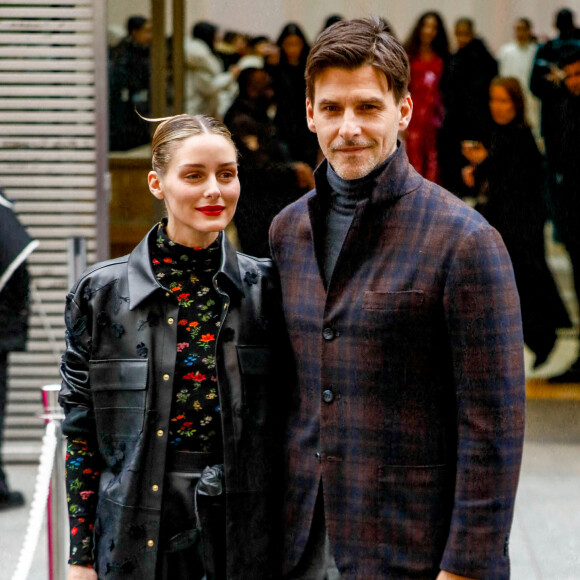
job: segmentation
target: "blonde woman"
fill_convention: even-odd
[[[286,367],[285,333],[280,309],[277,276],[270,261],[237,253],[222,232],[233,217],[240,192],[236,149],[227,128],[217,120],[202,116],[179,115],[162,120],[153,137],[153,168],[148,177],[150,193],[165,202],[168,216],[155,226],[130,255],[92,266],[78,281],[66,299],[67,348],[60,368],[63,379],[60,401],[67,413],[63,428],[68,438],[67,477],[71,531],[70,578],[202,579],[263,579],[275,577],[277,497],[285,381],[291,376]]]

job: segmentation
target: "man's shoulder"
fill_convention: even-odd
[[[422,184],[413,196],[406,196],[409,203],[415,206],[412,211],[418,215],[424,215],[426,221],[436,226],[454,231],[467,233],[478,229],[491,227],[485,218],[476,210],[454,194],[439,185],[424,179]]]
[[[274,218],[272,225],[273,227],[277,225],[298,219],[308,212],[308,201],[316,195],[316,190],[313,189],[285,207]]]

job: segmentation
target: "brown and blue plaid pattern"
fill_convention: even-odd
[[[499,580],[509,577],[508,541],[522,452],[525,398],[522,337],[519,302],[509,258],[499,234],[473,210],[446,191],[420,177],[410,166],[401,145],[369,199],[360,203],[331,280],[324,282],[320,273],[321,229],[327,192],[324,165],[317,173],[317,188],[277,215],[270,232],[272,254],[280,272],[286,319],[298,366],[299,379],[288,430],[284,571],[294,568],[306,544],[320,478],[323,482],[327,528],[342,579],[435,578],[440,568],[470,577]]]

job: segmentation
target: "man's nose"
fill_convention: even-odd
[[[355,111],[351,109],[345,109],[342,119],[341,126],[339,131],[339,135],[344,139],[349,139],[356,136],[360,135],[361,130],[359,121]]]

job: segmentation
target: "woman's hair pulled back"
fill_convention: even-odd
[[[214,118],[203,115],[194,115],[182,114],[160,119],[147,119],[152,122],[161,121],[154,133],[152,140],[152,165],[154,170],[161,175],[165,174],[175,151],[183,141],[190,137],[205,134],[213,134],[223,136],[238,153],[230,132],[224,123]]]

